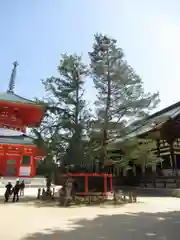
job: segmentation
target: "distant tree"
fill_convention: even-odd
[[[130,162],[137,166],[141,166],[141,169],[145,171],[145,168],[149,166],[157,165],[158,163],[162,162],[162,158],[158,157],[156,151],[157,147],[156,142],[155,140],[148,139],[135,138],[127,140],[119,144],[119,146],[123,153],[120,160],[116,162],[115,167],[118,167],[122,169],[123,167],[127,168],[131,167],[129,165]]]
[[[127,62],[124,57],[124,53],[122,49],[117,46],[117,41],[105,35],[100,34],[96,34],[94,39],[93,50],[89,54],[91,62],[90,65],[91,74],[93,78],[95,87],[97,91],[97,100],[95,103],[96,112],[98,121],[99,121],[102,134],[100,149],[101,149],[101,154],[100,160],[102,165],[107,158],[107,144],[113,137],[113,135],[110,135],[108,130],[109,126],[112,121],[118,123],[126,120],[130,121],[139,119],[147,115],[150,110],[154,109],[159,101],[159,94],[157,93],[153,94],[149,93],[145,93],[143,87],[143,83],[141,79]]]

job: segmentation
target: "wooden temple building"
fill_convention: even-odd
[[[155,174],[151,174],[151,177],[155,177],[160,179],[161,185],[165,183],[163,179],[167,178],[172,180],[171,183],[173,184],[178,181],[180,187],[180,101],[168,107],[149,116],[141,121],[136,122],[132,124],[131,131],[123,137],[117,138],[113,143],[108,153],[109,157],[115,158],[122,154],[120,148],[116,147],[121,144],[120,143],[126,139],[138,138],[143,139],[141,138],[146,138],[153,139],[156,143],[156,149],[151,149],[156,152],[157,156],[163,159],[162,163],[155,166]],[[112,147],[114,144],[114,150]]]
[[[34,143],[34,139],[26,134],[27,127],[35,127],[39,125],[44,115],[45,110],[43,106],[39,105],[32,101],[24,98],[14,93],[15,79],[17,63],[15,61],[11,76],[8,91],[0,94],[0,176],[28,177],[32,177],[36,175],[36,165],[37,159],[41,159],[43,155],[41,151],[38,149]]]

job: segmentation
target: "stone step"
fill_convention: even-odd
[[[157,197],[161,196],[165,197],[172,196],[172,192],[174,189],[158,188],[138,188],[138,194],[142,196],[150,196]]]

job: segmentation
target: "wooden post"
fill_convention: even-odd
[[[88,176],[85,176],[85,180],[84,178],[85,182],[85,192],[87,195],[89,190],[88,187]]]
[[[144,187],[147,187],[146,175],[146,171],[144,170],[146,170],[146,166],[144,162],[141,166],[142,170],[142,174],[144,183]]]
[[[107,192],[107,175],[105,173],[104,178],[104,194],[108,193]]]
[[[123,168],[123,176],[126,176],[127,174],[127,172],[126,168]]]
[[[133,163],[132,170],[135,177],[136,175],[136,167]]]
[[[173,169],[175,173],[176,182],[176,186],[178,189],[178,173],[176,159],[174,152],[174,143],[173,145],[174,142],[174,141],[170,143],[170,154],[173,166]]]
[[[153,164],[152,165],[152,179],[153,177],[152,181],[153,187],[156,188],[156,176],[155,178],[156,174],[156,163],[155,163]]]
[[[109,177],[110,183],[110,190],[112,193],[113,189],[113,185],[112,176]]]

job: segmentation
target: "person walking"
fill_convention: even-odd
[[[24,196],[24,192],[25,186],[24,179],[20,184],[20,196]]]
[[[13,189],[13,202],[18,202],[19,201],[19,197],[20,185],[19,180],[17,180],[15,185]]]
[[[6,190],[4,195],[5,199],[4,202],[7,203],[12,192],[12,187],[13,187],[11,183],[12,182],[7,182],[9,183],[5,186]]]

